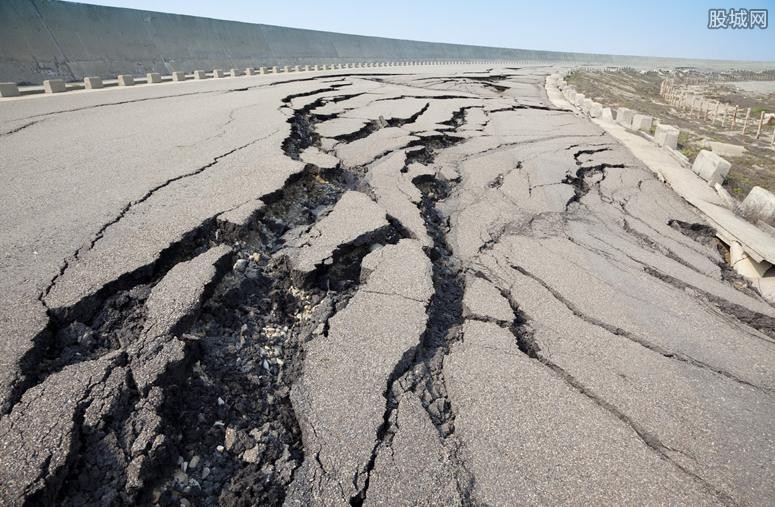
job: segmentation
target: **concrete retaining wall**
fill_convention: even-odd
[[[441,60],[508,60],[560,62],[580,64],[663,66],[687,65],[687,60],[522,50],[423,42],[360,36],[143,11],[46,0],[0,0],[0,81],[39,84],[45,79],[81,80],[86,76],[114,77],[119,74],[143,75],[153,71],[168,75],[173,71],[191,71],[198,69],[231,68],[318,63],[348,63],[364,61]]]

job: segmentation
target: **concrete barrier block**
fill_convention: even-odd
[[[305,72],[310,70],[310,66],[308,65],[304,65],[304,70]]]
[[[84,77],[84,85],[86,89],[98,89],[103,88],[103,82],[101,78],[96,76],[92,77]]]
[[[634,115],[634,111],[625,107],[621,107],[617,109],[616,122],[628,128],[632,126],[632,122]]]
[[[775,303],[775,274],[768,274],[755,282],[755,284],[764,298],[771,303]]]
[[[256,70],[250,67],[249,67],[245,69],[245,75],[248,76],[256,75]]]
[[[117,78],[119,86],[132,86],[135,84],[133,76],[128,74],[122,74],[117,76]]]
[[[582,110],[588,113],[591,109],[593,101],[589,98],[585,98],[582,104]]]
[[[221,69],[214,69],[212,74],[213,76],[213,78],[223,78],[225,75],[223,70]]]
[[[300,67],[297,65],[296,64],[293,68],[294,73],[295,72],[299,72],[300,71]]]
[[[750,221],[754,223],[759,220],[766,222],[770,222],[775,221],[775,194],[768,190],[758,186],[754,186],[746,197],[742,202],[740,206],[740,213]]]
[[[667,147],[673,149],[677,149],[678,138],[680,133],[679,129],[673,126],[665,124],[660,124],[656,127],[654,139],[656,144],[661,147]]]
[[[60,93],[66,91],[66,85],[63,79],[53,79],[51,80],[44,80],[43,82],[45,93]]]
[[[594,118],[598,118],[602,116],[602,112],[603,108],[601,104],[595,101],[592,101],[590,105],[589,114],[590,116]]]
[[[207,76],[205,71],[203,70],[195,70],[194,73],[194,79],[200,80],[203,79],[207,79]]]
[[[584,99],[586,98],[584,94],[580,93],[576,93],[574,100],[574,105],[580,108],[583,104]]]
[[[16,83],[8,82],[0,83],[0,97],[10,97],[19,96],[20,94],[18,87]]]
[[[287,66],[283,66],[283,71],[284,73],[288,73],[289,71],[289,66],[285,65]]]
[[[260,67],[259,66],[258,73],[262,75],[266,73],[266,67],[262,67],[264,66]]]
[[[271,70],[273,74],[277,74],[278,72],[278,68],[277,66],[273,66],[272,65]]]
[[[159,83],[161,82],[161,74],[159,73],[148,73],[146,76],[146,81],[148,84]]]
[[[242,75],[242,73],[239,69],[233,68],[231,70],[230,68],[229,75],[231,77],[238,77]]]
[[[602,108],[601,117],[602,119],[607,121],[614,122],[613,113],[610,107],[604,107]]]
[[[186,76],[185,72],[181,71],[175,71],[171,74],[173,82],[174,81],[184,81],[186,80]]]
[[[653,122],[653,118],[651,116],[642,114],[634,114],[632,121],[632,128],[636,130],[646,131],[650,131]]]
[[[701,150],[698,154],[692,166],[692,170],[713,187],[716,183],[722,184],[728,174],[731,167],[730,163],[713,152],[706,150]]]

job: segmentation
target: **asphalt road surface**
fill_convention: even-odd
[[[0,104],[0,291],[0,503],[7,505],[589,505],[766,505],[775,500],[775,311],[728,269],[703,219],[612,138],[584,118],[549,104],[542,85],[551,68],[493,68],[469,66],[243,77],[7,100]]]

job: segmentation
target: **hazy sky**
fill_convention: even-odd
[[[556,1],[548,0],[517,1],[453,0],[362,0],[356,1],[328,0],[255,1],[247,0],[90,0],[81,2],[242,21],[356,34],[420,40],[529,49],[701,58],[775,61],[775,25],[763,30],[711,30],[707,29],[709,8],[768,9],[770,16],[775,16],[775,0],[728,2],[724,0],[712,2],[685,0]]]

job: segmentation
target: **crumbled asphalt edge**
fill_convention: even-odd
[[[644,266],[643,271],[647,274],[674,287],[692,294],[698,299],[707,303],[711,309],[715,309],[720,316],[729,317],[727,321],[733,324],[737,321],[759,331],[775,341],[775,318],[756,312],[745,307],[729,301],[698,288],[649,266]]]
[[[684,222],[676,219],[668,220],[668,225],[697,242],[718,252],[723,260],[716,262],[721,271],[722,279],[735,288],[745,294],[761,301],[769,303],[761,294],[759,290],[744,277],[735,271],[730,264],[730,249],[716,235],[716,230],[706,224]]]
[[[464,279],[461,268],[446,240],[449,229],[448,220],[437,207],[437,203],[447,198],[457,182],[434,176],[421,176],[412,180],[423,196],[418,205],[428,233],[434,244],[424,250],[431,261],[434,292],[427,309],[428,323],[418,345],[407,351],[395,366],[388,380],[385,392],[386,406],[382,423],[377,431],[377,440],[366,468],[360,475],[365,475],[362,488],[349,500],[352,506],[361,506],[366,501],[372,472],[380,449],[391,446],[396,430],[394,414],[402,394],[411,391],[417,395],[450,454],[462,505],[472,505],[471,492],[473,488],[473,476],[458,457],[459,445],[454,436],[454,413],[448,397],[443,375],[443,360],[453,343],[460,340],[462,335]],[[452,118],[444,123],[453,129],[441,135],[426,137],[410,144],[417,149],[407,151],[406,165],[401,171],[406,173],[408,164],[417,162],[428,165],[433,163],[436,152],[464,140],[453,133],[464,123],[465,111],[473,106],[466,106],[453,113]],[[356,476],[353,484],[360,482]]]
[[[390,225],[335,249],[331,262],[318,267],[312,275],[300,280],[292,276],[279,253],[282,235],[291,228],[313,225],[349,189],[363,189],[362,172],[336,168],[327,172],[307,164],[307,176],[286,187],[279,196],[269,200],[237,247],[239,257],[251,259],[243,272],[235,270],[224,277],[211,299],[205,303],[200,319],[191,329],[191,334],[198,337],[203,352],[183,385],[175,388],[165,409],[170,433],[176,433],[178,464],[166,469],[146,500],[174,506],[183,499],[201,505],[281,505],[294,473],[305,459],[300,430],[289,396],[290,387],[301,372],[303,361],[303,343],[314,336],[327,333],[327,321],[345,306],[359,285],[361,260],[377,244],[395,243],[407,234],[390,218]],[[287,156],[297,159],[301,150],[320,143],[313,124],[337,115],[313,115],[311,111],[324,104],[352,98],[354,94],[320,98],[293,112],[290,135],[282,145]],[[193,458],[197,467],[186,466]]]
[[[207,220],[161,252],[156,261],[124,275],[105,285],[95,293],[85,297],[70,307],[54,310],[46,307],[49,320],[45,329],[34,338],[34,345],[20,361],[21,379],[15,384],[11,399],[3,415],[7,415],[27,390],[41,383],[51,374],[61,370],[65,366],[100,357],[126,343],[135,335],[134,330],[142,327],[145,311],[142,306],[152,287],[176,264],[187,261],[204,252],[213,244],[218,232],[218,222],[213,218]],[[45,305],[45,301],[41,296],[40,301]]]
[[[596,186],[606,178],[606,170],[612,168],[624,168],[625,164],[614,164],[602,163],[589,166],[584,166],[582,162],[579,158],[582,155],[589,155],[611,150],[607,147],[601,148],[597,148],[577,150],[573,155],[574,160],[577,167],[574,173],[569,173],[562,182],[573,187],[574,193],[566,203],[565,207],[567,211],[571,203],[579,203],[582,197],[588,193],[592,187],[586,179],[592,176],[600,174],[600,179],[594,183]]]
[[[199,461],[198,467],[184,470],[174,465],[166,470],[152,493],[160,505],[177,505],[182,497],[201,505],[280,505],[296,470],[304,458],[301,434],[289,397],[290,387],[301,372],[304,342],[325,330],[325,322],[345,305],[356,289],[360,279],[360,262],[373,245],[397,242],[402,235],[390,226],[335,250],[332,264],[325,265],[298,285],[277,253],[282,246],[281,235],[290,228],[311,223],[316,217],[287,212],[289,208],[299,208],[299,201],[309,200],[301,209],[309,211],[319,208],[318,203],[341,195],[343,189],[314,178],[305,181],[262,213],[256,233],[238,247],[240,258],[253,257],[243,271],[234,270],[223,278],[189,333],[198,338],[202,351],[185,382],[170,393],[165,411],[169,432],[178,439],[177,453],[181,458],[180,464]]]
[[[290,323],[300,309],[309,310],[318,298],[323,320],[349,299],[360,276],[360,261],[375,243],[396,243],[406,232],[391,225],[352,245],[341,245],[334,253],[332,263],[321,267],[310,282],[309,290],[291,288],[286,268],[270,261],[270,255],[282,246],[279,238],[290,226],[312,223],[333,206],[344,191],[358,186],[358,177],[347,174],[339,167],[327,172],[308,164],[302,173],[289,179],[281,190],[261,199],[265,204],[246,228],[238,229],[210,218],[162,252],[155,262],[117,279],[70,307],[49,312],[49,324],[24,362],[23,377],[8,412],[25,392],[64,367],[119,351],[115,365],[127,366],[127,354],[119,352],[139,336],[145,321],[145,302],[151,290],[173,266],[196,257],[216,244],[233,243],[236,255],[259,254],[240,278],[225,268],[230,259],[216,266],[218,272],[205,291],[202,316],[181,339],[185,341],[185,359],[161,372],[151,392],[139,393],[129,367],[110,398],[110,405],[102,415],[99,429],[83,427],[86,405],[78,408],[74,422],[73,446],[68,453],[66,464],[45,479],[46,487],[24,501],[29,504],[90,505],[149,503],[176,504],[192,500],[201,504],[229,504],[281,504],[293,472],[303,458],[298,427],[286,391],[299,369],[299,347],[283,327],[258,326],[277,321]],[[179,474],[191,461],[180,461],[189,436],[197,437],[196,431],[184,434],[180,416],[187,403],[201,407],[216,392],[228,392],[235,388],[241,396],[233,396],[228,403],[218,395],[206,416],[244,412],[263,417],[264,424],[253,435],[258,442],[250,466],[227,459],[204,474],[207,461],[202,457],[200,481],[189,481],[182,488]],[[207,331],[220,328],[233,331],[236,308],[223,306],[236,301],[240,309],[259,293],[269,297],[257,301],[257,309],[268,300],[273,305],[264,322],[254,314],[238,328],[240,340],[246,339],[245,331],[257,332],[261,338],[284,336],[289,346],[269,363],[263,346],[279,347],[275,340],[266,340],[244,352],[233,344],[234,336],[220,336],[217,344],[207,343]],[[289,119],[292,129],[283,147],[287,156],[298,160],[299,151],[317,142],[309,111],[318,105],[352,97],[344,95],[315,101]],[[149,409],[161,419],[162,429],[132,485],[127,481],[130,446],[149,422],[142,420]],[[248,365],[275,377],[249,393],[233,375],[222,379],[224,386],[214,385],[206,374],[236,368],[238,354],[243,370]],[[107,437],[125,455],[116,460],[108,454],[115,449],[105,448]],[[258,400],[266,405],[260,410],[245,405],[260,392],[266,396]],[[266,409],[276,397],[278,409]],[[338,85],[317,92],[335,91]],[[292,338],[306,334],[299,329]],[[224,429],[219,442],[224,443]],[[209,482],[202,475],[211,475]]]
[[[716,309],[722,317],[729,317],[763,333],[771,338],[775,338],[775,319],[713,295],[645,265],[643,270],[650,275],[683,290],[689,289],[712,308]],[[724,261],[717,263],[721,271],[722,279],[736,289],[760,301],[765,301],[757,289],[732,269],[728,263],[729,257],[728,249],[715,237],[715,231],[710,227],[703,224],[691,224],[677,220],[669,220],[668,225],[701,244],[718,250]],[[611,148],[601,147],[578,150],[572,154],[578,168],[574,174],[570,174],[562,181],[573,186],[574,194],[566,204],[566,211],[572,203],[578,203],[592,188],[587,180],[590,175],[600,174],[601,178],[593,184],[599,189],[599,184],[606,176],[606,170],[612,168],[625,168],[625,164],[613,164],[603,163],[585,167],[579,159],[581,155],[607,151]],[[660,253],[689,268],[696,271],[695,268],[672,252],[661,249]],[[654,244],[631,229],[625,219],[624,224],[625,232],[648,244]]]

